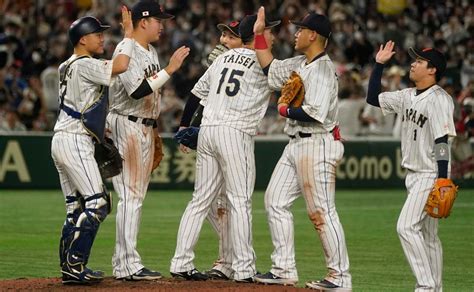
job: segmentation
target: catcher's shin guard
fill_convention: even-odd
[[[89,197],[85,201],[85,209],[79,216],[75,225],[73,238],[71,243],[67,252],[67,264],[73,266],[77,264],[87,264],[91,248],[100,225],[100,223],[104,221],[109,212],[111,203],[109,194],[106,191]]]
[[[66,196],[66,206],[67,212],[66,219],[63,226],[62,231],[62,235],[60,240],[59,249],[60,266],[62,266],[66,261],[67,252],[72,241],[76,230],[75,226],[78,218],[85,208],[85,202],[82,196],[78,191],[74,196]]]

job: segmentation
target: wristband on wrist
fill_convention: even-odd
[[[265,38],[263,34],[256,34],[255,37],[254,48],[258,50],[264,50],[268,48]]]
[[[134,40],[130,38],[124,38],[118,45],[118,47],[120,47],[118,55],[119,54],[123,54],[129,56],[127,57],[131,57],[131,56],[133,49]]]
[[[162,87],[164,83],[170,79],[170,75],[163,69],[156,74],[146,79],[152,90],[155,91]]]
[[[284,105],[280,107],[279,108],[279,114],[284,117],[287,117],[288,115],[288,110],[289,106],[288,105]]]

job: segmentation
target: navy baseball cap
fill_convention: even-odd
[[[289,21],[293,24],[299,27],[306,28],[315,31],[319,34],[326,38],[329,38],[331,34],[331,26],[329,20],[326,16],[313,12],[309,12],[301,21]]]
[[[240,38],[239,32],[239,28],[240,22],[238,21],[233,21],[228,24],[221,23],[217,25],[217,27],[221,32],[225,30],[226,30],[230,31],[233,35],[239,38]]]
[[[244,17],[240,23],[239,28],[239,32],[240,36],[244,42],[247,42],[251,40],[254,34],[253,30],[255,22],[256,22],[257,18],[257,14],[252,14],[254,15],[248,15]],[[265,27],[266,29],[271,28],[280,24],[281,22],[280,20],[274,21],[267,21],[267,17],[266,16],[265,23]]]
[[[437,79],[439,79],[444,75],[446,67],[446,59],[443,53],[442,53],[436,49],[432,48],[427,48],[420,50],[415,49],[413,48],[409,48],[408,52],[411,57],[415,59],[419,58],[427,61],[433,65],[437,70],[436,71]]]
[[[164,12],[160,5],[156,2],[152,0],[142,0],[138,2],[132,7],[131,12],[132,20],[137,20],[143,18],[149,17],[153,17],[159,19],[170,19],[174,17],[173,15]]]

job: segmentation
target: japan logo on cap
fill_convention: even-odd
[[[143,13],[142,11],[142,16],[149,16],[149,11],[144,11]]]

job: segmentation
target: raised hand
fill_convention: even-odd
[[[258,8],[257,19],[254,25],[254,30],[253,30],[255,35],[259,34],[263,34],[265,29],[265,10],[263,6],[262,5],[259,9]]]
[[[377,53],[375,58],[377,63],[385,64],[395,53],[393,50],[395,45],[396,44],[392,41],[388,41],[385,45],[380,45],[379,51]]]
[[[190,50],[188,47],[183,46],[179,48],[173,53],[173,54],[170,59],[168,66],[165,68],[168,73],[168,74],[172,74],[176,71],[181,67],[184,60],[189,54]]]
[[[124,37],[126,38],[130,38],[132,37],[133,29],[133,25],[131,17],[131,13],[126,6],[122,6],[121,10],[122,16],[122,22],[121,24],[124,30]]]

